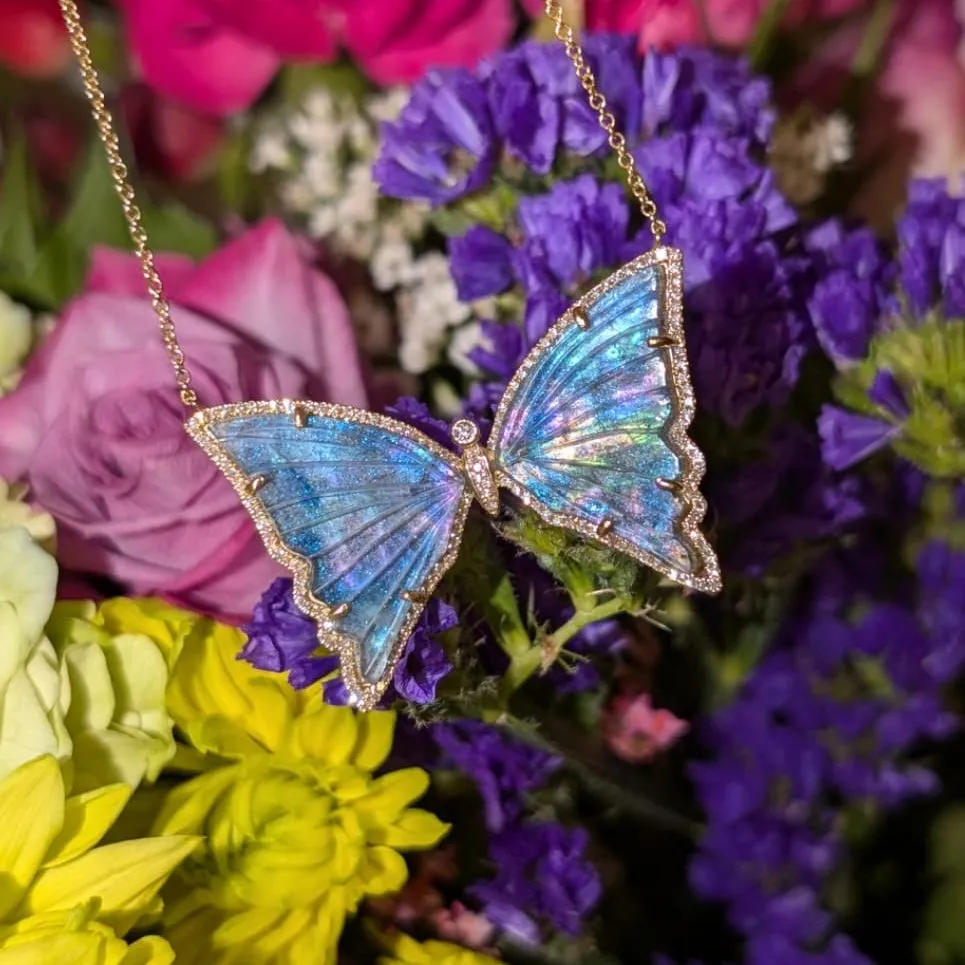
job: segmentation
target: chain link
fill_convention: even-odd
[[[198,408],[198,401],[186,363],[184,352],[179,342],[171,312],[142,221],[142,215],[137,205],[127,166],[122,157],[118,139],[92,59],[89,45],[75,0],[59,0],[60,6],[73,51],[78,63],[85,93],[90,104],[95,123],[106,153],[116,192],[120,200],[134,249],[144,276],[163,342],[174,371],[181,401],[189,409]]]
[[[587,94],[590,107],[597,113],[600,125],[607,135],[608,143],[615,153],[630,191],[638,203],[641,212],[650,225],[655,245],[659,244],[666,231],[666,223],[657,217],[657,207],[648,190],[629,150],[624,135],[618,130],[615,116],[608,110],[605,96],[599,91],[594,73],[589,65],[572,29],[564,20],[564,12],[561,0],[545,0],[545,11],[548,18],[553,22],[555,35],[563,44],[581,85]]]

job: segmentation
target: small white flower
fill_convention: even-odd
[[[375,250],[369,266],[374,285],[378,290],[389,291],[397,287],[404,286],[412,282],[415,259],[412,247],[407,241],[399,240],[381,244]]]
[[[305,182],[310,188],[315,198],[320,199],[338,198],[343,193],[342,175],[335,157],[329,154],[319,152],[308,156],[305,160],[302,167],[302,176]]]
[[[473,376],[480,374],[480,368],[468,357],[471,351],[486,342],[480,323],[476,321],[472,321],[457,329],[454,333],[448,347],[448,355],[451,362],[465,374]]]
[[[311,210],[308,219],[308,231],[311,236],[316,239],[328,238],[335,230],[338,222],[335,207],[328,205],[320,205]]]
[[[305,214],[312,210],[316,202],[316,194],[309,182],[302,177],[298,176],[286,180],[279,188],[279,198],[287,211],[297,214]]]
[[[301,112],[296,112],[289,121],[289,129],[294,140],[307,151],[317,151],[334,152],[340,148],[344,139],[344,126],[335,118],[321,118]]]
[[[396,88],[390,88],[373,95],[366,100],[364,107],[365,112],[376,122],[389,121],[396,119],[409,98],[409,89],[401,87]]]
[[[270,170],[287,170],[292,161],[291,145],[286,132],[280,124],[274,124],[261,129],[255,139],[249,159],[249,169],[255,173]]]
[[[829,116],[816,133],[814,146],[815,154],[815,165],[819,171],[826,172],[835,166],[843,164],[852,158],[854,133],[849,120],[842,114],[836,113]]]

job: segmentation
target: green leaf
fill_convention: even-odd
[[[279,89],[284,102],[294,107],[302,102],[309,93],[320,88],[326,88],[337,94],[344,94],[355,100],[360,100],[372,90],[372,85],[364,75],[349,61],[342,61],[329,65],[308,64],[292,64],[285,67],[279,76]]]
[[[217,245],[217,235],[212,225],[187,207],[177,203],[167,203],[162,206],[150,206],[144,212],[144,225],[153,248],[157,251],[173,251],[199,259],[212,252]]]
[[[759,19],[748,49],[748,55],[752,64],[756,69],[760,70],[767,59],[776,35],[779,30],[785,14],[790,4],[790,0],[770,0]]]
[[[96,245],[131,250],[130,236],[101,143],[95,138],[91,138],[81,164],[72,201],[63,219],[44,241],[30,277],[30,282],[40,290],[51,293],[55,304],[62,303],[82,289],[91,250]],[[199,258],[211,251],[216,243],[215,232],[209,224],[179,203],[154,204],[142,193],[138,199],[144,227],[154,251],[175,251]]]
[[[2,187],[2,203],[0,207],[0,269],[3,273],[28,271],[36,256],[36,223],[38,207],[38,186],[30,166],[24,137],[17,137],[9,147],[5,161],[5,174]]]

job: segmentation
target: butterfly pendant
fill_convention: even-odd
[[[187,424],[188,431],[227,476],[252,517],[272,558],[293,572],[296,604],[317,622],[320,645],[340,656],[343,677],[357,707],[372,708],[391,679],[396,663],[428,599],[457,556],[467,515],[474,500],[493,516],[499,512],[500,489],[506,489],[549,524],[564,527],[621,552],[685,586],[714,594],[722,587],[717,559],[698,527],[706,508],[698,488],[704,469],[703,456],[685,434],[694,410],[682,325],[682,255],[677,249],[660,247],[630,262],[577,301],[532,349],[505,390],[485,448],[475,424],[462,418],[452,425],[451,436],[462,452],[457,456],[403,422],[346,406],[289,400],[229,404],[198,411]]]

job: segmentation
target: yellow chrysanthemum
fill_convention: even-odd
[[[400,933],[390,941],[391,954],[379,958],[379,965],[501,965],[498,961],[487,955],[446,942],[436,941],[418,942],[406,935]]]
[[[155,828],[160,833],[204,833],[207,845],[187,861],[172,881],[164,929],[182,965],[320,965],[335,961],[335,948],[345,920],[365,896],[396,892],[407,879],[407,868],[399,850],[432,847],[447,828],[429,812],[408,807],[427,790],[428,776],[416,767],[374,777],[372,772],[383,763],[391,747],[395,716],[386,712],[363,715],[296,694],[279,677],[253,669],[235,658],[244,637],[235,629],[208,623],[209,633],[185,647],[172,672],[167,704],[177,723],[197,748],[232,761],[182,785],[170,793]]]
[[[62,932],[84,929],[107,942],[105,928],[122,937],[144,914],[155,909],[157,893],[178,863],[199,844],[197,836],[168,836],[126,841],[96,847],[131,796],[127,785],[113,785],[67,798],[59,765],[51,756],[42,756],[20,766],[0,782],[0,962],[73,962],[86,960],[67,956],[60,958],[17,957],[13,949],[35,942],[54,942],[59,920]],[[87,927],[93,920],[102,928]]]
[[[91,901],[68,912],[59,912],[33,916],[12,926],[0,927],[0,965],[171,965],[174,961],[174,951],[164,939],[154,936],[144,937],[129,945],[110,928],[96,921],[99,903]]]

